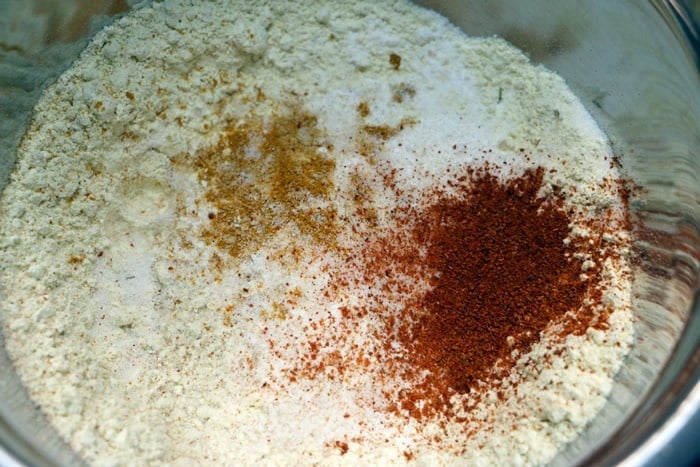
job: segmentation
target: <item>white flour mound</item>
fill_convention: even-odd
[[[428,425],[361,403],[375,397],[375,387],[360,374],[295,381],[287,379],[284,341],[295,343],[324,313],[338,318],[340,303],[324,299],[329,271],[341,264],[323,238],[318,218],[329,206],[352,226],[351,201],[361,195],[376,213],[379,228],[395,207],[411,203],[413,194],[444,183],[460,168],[490,164],[514,175],[529,167],[545,166],[545,190],[557,188],[580,219],[595,216],[598,209],[623,206],[619,194],[603,181],[619,178],[608,141],[560,77],[536,65],[500,38],[469,38],[442,17],[404,1],[320,1],[168,0],[141,8],[101,32],[66,73],[43,94],[19,151],[19,160],[0,207],[0,316],[9,352],[28,391],[69,445],[94,465],[268,465],[405,463],[542,464],[573,439],[601,408],[632,339],[626,231],[603,236],[621,254],[601,265],[606,305],[615,309],[605,330],[592,330],[561,342],[547,335],[521,358],[500,392],[488,391],[471,414],[468,436],[462,424]],[[263,209],[256,186],[267,174],[253,163],[260,153],[236,153],[232,140],[251,130],[251,146],[286,140],[290,126],[278,124],[290,113],[309,117],[297,126],[314,169],[327,168],[333,184],[327,193],[305,172],[299,182],[311,195],[307,204],[318,211],[305,221],[318,227],[306,232],[283,210],[262,210],[262,227],[234,217],[226,246],[205,235],[213,218],[225,210],[220,200],[208,195],[227,165],[211,155],[235,156],[242,170],[222,182],[219,190],[231,190],[253,211]],[[405,198],[378,187],[377,166],[392,173]],[[347,290],[343,301],[362,300],[367,291]],[[593,235],[582,225],[572,225],[572,237]],[[357,175],[368,174],[366,192],[357,191]],[[296,209],[285,195],[277,195],[283,208]],[[270,165],[270,176],[290,177],[283,164],[280,174]],[[341,239],[353,239],[349,226],[336,234]]]

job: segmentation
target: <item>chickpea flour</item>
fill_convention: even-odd
[[[630,230],[622,172],[607,139],[563,80],[497,37],[469,38],[439,15],[404,1],[180,1],[146,4],[103,30],[40,100],[0,207],[0,316],[8,350],[28,391],[69,445],[92,465],[189,465],[407,464],[539,465],[547,462],[590,422],[602,406],[632,341]]]

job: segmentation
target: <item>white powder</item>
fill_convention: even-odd
[[[73,65],[40,99],[0,210],[1,317],[9,351],[28,390],[69,444],[94,465],[166,464],[170,465],[400,463],[542,464],[548,461],[600,411],[632,338],[629,273],[622,198],[611,182],[619,177],[608,142],[564,82],[498,38],[468,38],[441,17],[403,1],[312,2],[206,1],[165,1],[139,9],[101,32]],[[437,187],[449,193],[448,183],[469,167],[483,167],[486,162],[505,179],[531,167],[545,167],[542,195],[561,192],[573,217],[570,239],[591,238],[616,255],[580,258],[583,273],[598,265],[604,305],[614,309],[606,328],[558,340],[555,323],[497,386],[485,389],[463,421],[422,421],[384,410],[382,390],[369,373],[333,369],[312,378],[289,376],[312,336],[327,322],[342,322],[342,307],[366,303],[376,291],[368,284],[348,284],[329,295],[334,276],[354,277],[343,254],[364,255],[364,239],[390,228],[395,211],[424,205],[424,194]],[[335,349],[321,349],[321,355],[353,355],[353,345],[380,352],[375,333],[378,318],[369,316]],[[585,226],[603,213],[610,226],[604,235]],[[383,299],[390,309],[403,299],[400,293]],[[417,295],[429,286],[406,279]],[[285,147],[295,145],[288,160]],[[382,182],[390,177],[395,189]]]

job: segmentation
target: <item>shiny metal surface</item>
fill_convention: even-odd
[[[417,2],[440,11],[471,35],[501,35],[565,78],[609,136],[625,167],[642,188],[631,195],[631,207],[637,219],[635,309],[637,318],[635,346],[616,382],[608,404],[592,424],[552,462],[556,465],[688,465],[700,456],[700,307],[697,299],[700,261],[700,42],[697,25],[687,5],[700,6],[700,1],[658,0],[559,0],[428,0]],[[124,1],[96,0],[88,12],[83,0],[0,0],[0,186],[4,186],[13,162],[16,145],[40,91],[84,47],[92,13],[115,13],[127,6]],[[64,445],[34,407],[13,372],[0,338],[0,465],[76,465],[79,461]],[[5,37],[9,27],[21,27],[29,31],[23,39]]]

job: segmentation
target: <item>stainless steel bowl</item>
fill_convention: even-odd
[[[635,297],[636,343],[615,383],[608,404],[582,434],[554,459],[553,465],[583,464],[588,465],[689,465],[700,460],[700,305],[697,300],[700,257],[700,35],[688,3],[677,0],[559,0],[427,0],[418,2],[441,12],[471,35],[500,35],[566,79],[610,138],[627,171],[643,189],[633,195],[630,206],[637,220]],[[16,147],[41,89],[74,59],[94,31],[109,21],[109,16],[129,8],[125,0],[0,0],[0,187],[4,187],[15,158]],[[27,397],[4,350],[0,332],[0,465],[75,465],[80,463]],[[693,1],[691,6],[700,7],[700,1]]]

